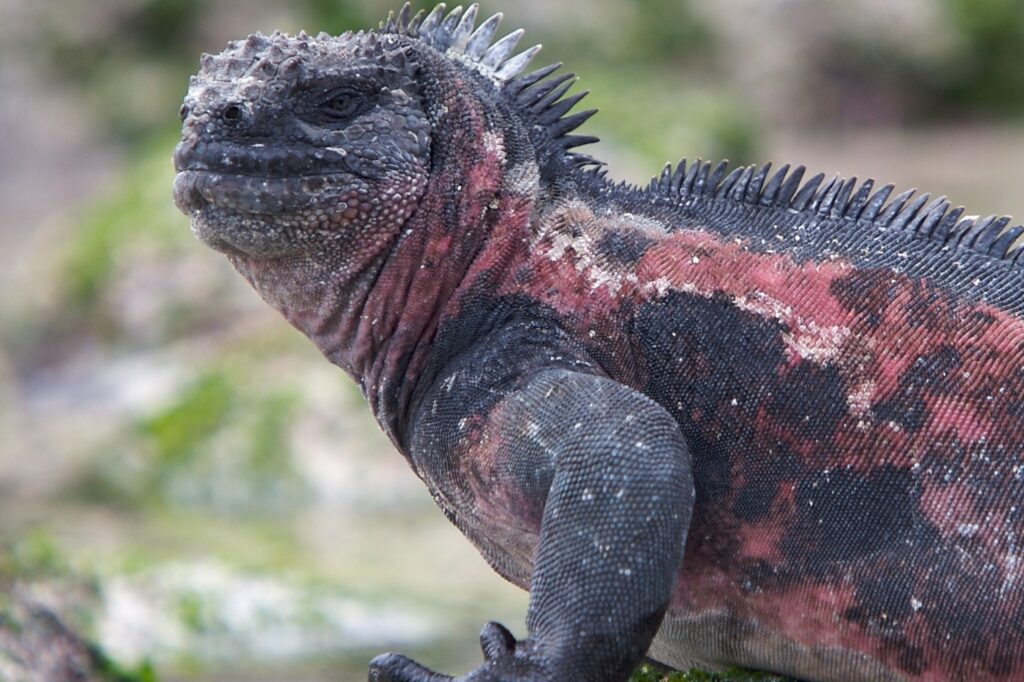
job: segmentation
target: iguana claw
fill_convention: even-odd
[[[481,647],[487,662],[494,663],[499,659],[514,654],[516,646],[516,640],[513,634],[501,624],[492,621],[486,624],[481,631],[480,636]]]
[[[532,664],[525,652],[517,650],[517,642],[513,634],[505,627],[495,622],[488,622],[480,633],[480,641],[485,660],[483,665],[464,676],[457,678],[457,682],[496,682],[500,680],[538,680],[539,668]],[[407,657],[388,652],[373,659],[369,667],[369,682],[446,682],[456,679],[449,676],[433,672]]]
[[[451,676],[436,673],[406,657],[395,653],[386,653],[376,657],[370,662],[368,678],[369,682],[447,682],[453,680]]]

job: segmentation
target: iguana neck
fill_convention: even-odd
[[[460,81],[466,76],[453,70],[439,80],[430,96],[433,112],[432,169],[416,209],[406,222],[386,236],[357,234],[351,242],[339,244],[338,254],[322,252],[261,268],[260,262],[232,260],[262,295],[316,344],[326,357],[356,379],[384,430],[399,445],[411,396],[421,372],[438,322],[484,251],[490,268],[499,269],[509,266],[503,250],[490,248],[497,232],[508,234],[527,230],[539,180],[536,161],[526,135],[517,121],[472,94],[478,87]]]

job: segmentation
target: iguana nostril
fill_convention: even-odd
[[[223,121],[229,124],[236,124],[243,120],[243,112],[242,107],[236,104],[230,104],[225,106],[221,113],[221,117]]]

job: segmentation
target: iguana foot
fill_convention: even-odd
[[[458,678],[456,682],[491,682],[506,681],[539,682],[548,678],[536,662],[535,657],[528,654],[526,642],[517,642],[511,632],[498,623],[490,622],[482,630],[480,639],[485,661],[483,665],[464,676]],[[388,653],[375,657],[369,664],[369,682],[449,682],[456,678],[431,671],[407,657],[392,653]]]
[[[447,682],[454,679],[450,676],[434,672],[406,657],[395,653],[386,653],[376,657],[370,662],[368,678],[370,682]]]

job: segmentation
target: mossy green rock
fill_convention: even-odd
[[[745,670],[738,668],[719,673],[708,672],[695,669],[688,672],[670,672],[662,670],[650,665],[643,665],[633,675],[630,682],[792,682],[790,678],[775,675],[768,673]]]

